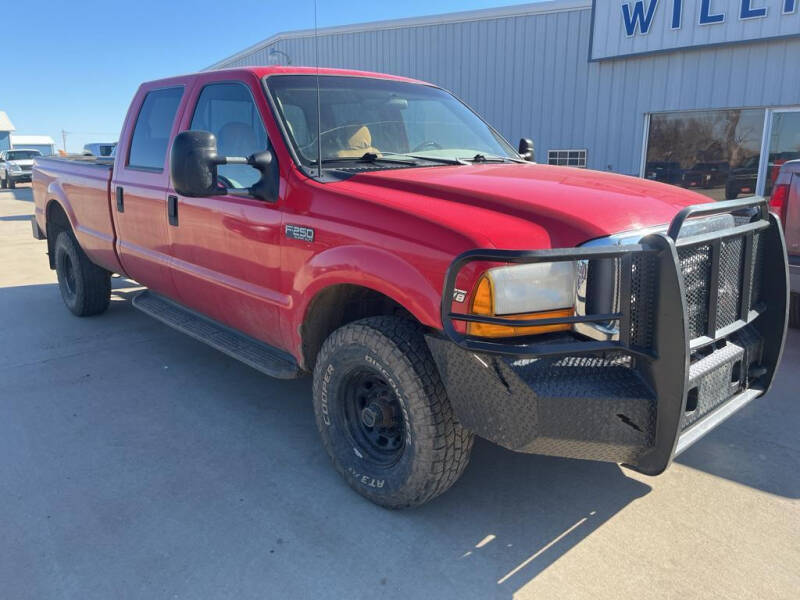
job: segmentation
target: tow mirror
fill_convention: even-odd
[[[170,175],[173,187],[177,193],[189,197],[199,197],[223,194],[227,191],[218,184],[217,167],[221,162],[217,154],[217,145],[215,136],[211,132],[189,130],[182,132],[176,136],[172,146],[170,158]]]
[[[246,157],[222,157],[218,155],[216,138],[211,132],[188,130],[177,135],[172,146],[170,161],[170,175],[173,187],[178,194],[189,197],[203,197],[228,194],[251,195],[268,202],[275,202],[278,196],[277,189],[278,185],[277,166],[270,151],[265,151]],[[235,189],[227,188],[220,184],[216,167],[224,164],[244,164],[249,165],[261,173],[260,179],[249,189]]]
[[[526,160],[533,162],[535,159],[535,153],[534,144],[532,140],[527,138],[520,139],[518,152],[521,157]]]

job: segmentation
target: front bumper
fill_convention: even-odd
[[[15,172],[9,171],[8,174],[8,179],[16,183],[27,182],[32,182],[32,172],[28,171]]]
[[[620,339],[604,341],[590,340],[576,334],[555,334],[508,340],[488,340],[464,334],[453,322],[478,321],[520,326],[532,322],[454,313],[452,302],[442,302],[443,336],[429,335],[427,340],[445,383],[456,416],[467,429],[515,451],[624,463],[646,474],[660,474],[678,454],[740,408],[769,389],[781,356],[786,332],[788,301],[788,272],[785,246],[779,221],[767,211],[765,200],[747,200],[701,205],[684,210],[671,224],[668,234],[646,235],[637,245],[532,251],[475,250],[459,255],[448,271],[442,298],[452,299],[457,275],[466,264],[477,261],[518,263],[613,259],[621,266],[620,312],[551,319],[553,325],[617,321]],[[684,238],[678,236],[685,219],[724,212],[739,214],[757,209],[758,214],[730,229]]]

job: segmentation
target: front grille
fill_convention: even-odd
[[[716,319],[716,329],[721,329],[732,324],[738,320],[742,303],[749,309],[760,301],[760,275],[763,263],[759,232],[753,235],[753,254],[752,267],[748,276],[751,283],[751,296],[750,300],[742,298],[745,257],[745,236],[724,239],[720,243],[720,250],[718,283],[715,290],[710,290],[712,275],[712,244],[680,247],[678,253],[684,283],[688,317],[689,338],[694,339],[704,336],[708,331],[709,321],[710,295],[715,292],[717,298]]]
[[[685,247],[678,250],[681,273],[683,274],[688,320],[689,338],[693,339],[701,336],[705,332],[708,321],[708,288],[710,281],[711,264],[710,255],[710,246],[701,246],[697,247]]]

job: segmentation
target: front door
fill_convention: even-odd
[[[156,292],[174,299],[175,293],[170,266],[170,240],[165,219],[168,181],[166,162],[168,145],[178,121],[178,112],[184,92],[184,85],[177,84],[166,87],[139,92],[130,111],[132,122],[126,123],[124,139],[131,139],[129,147],[118,151],[111,188],[112,204],[111,210],[117,234],[117,248],[122,265],[127,275]]]
[[[280,269],[281,202],[269,203],[246,194],[246,190],[259,179],[259,172],[246,165],[221,165],[218,169],[220,183],[239,193],[205,198],[187,198],[169,190],[174,210],[168,224],[174,268],[173,277],[181,303],[209,317],[275,346],[281,346],[279,315],[288,305],[288,296],[279,293]],[[218,81],[208,78],[197,83],[180,129],[209,131],[217,137],[218,155],[244,157],[271,148],[261,111],[254,97],[264,98],[243,81]]]

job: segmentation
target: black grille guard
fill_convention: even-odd
[[[441,314],[444,336],[467,353],[479,356],[504,356],[506,360],[569,356],[630,356],[635,361],[655,399],[654,439],[630,466],[646,474],[658,474],[668,466],[672,458],[744,404],[769,390],[782,354],[786,333],[789,290],[786,248],[779,220],[768,209],[766,198],[755,198],[690,206],[679,212],[665,233],[648,234],[632,245],[518,251],[486,249],[469,250],[456,257],[446,272],[442,297]],[[618,312],[543,319],[536,321],[453,312],[453,300],[457,277],[465,266],[474,262],[521,264],[618,258],[620,266],[620,306]],[[732,335],[744,335],[744,328],[756,331],[764,343],[757,375],[746,379],[742,390],[691,426],[681,429],[686,408],[693,352],[717,347]],[[619,323],[619,340],[602,341],[585,339],[580,335],[487,339],[460,332],[453,323],[457,321],[524,327],[584,323]],[[679,251],[703,246],[709,254],[709,283],[705,286],[707,319],[700,335],[690,339],[686,294]],[[741,291],[738,297],[737,320],[717,326],[721,247],[734,237],[742,239]],[[685,237],[678,235],[688,219],[725,213],[749,216],[748,221],[722,230]],[[652,269],[655,284],[647,287],[648,297],[631,297],[645,259]],[[760,238],[759,285],[761,302],[753,306],[753,278],[747,275],[755,271],[754,238]],[[631,333],[644,318],[652,330],[645,346]],[[633,315],[634,310],[647,310],[646,314]],[[543,453],[592,457],[547,451]]]

